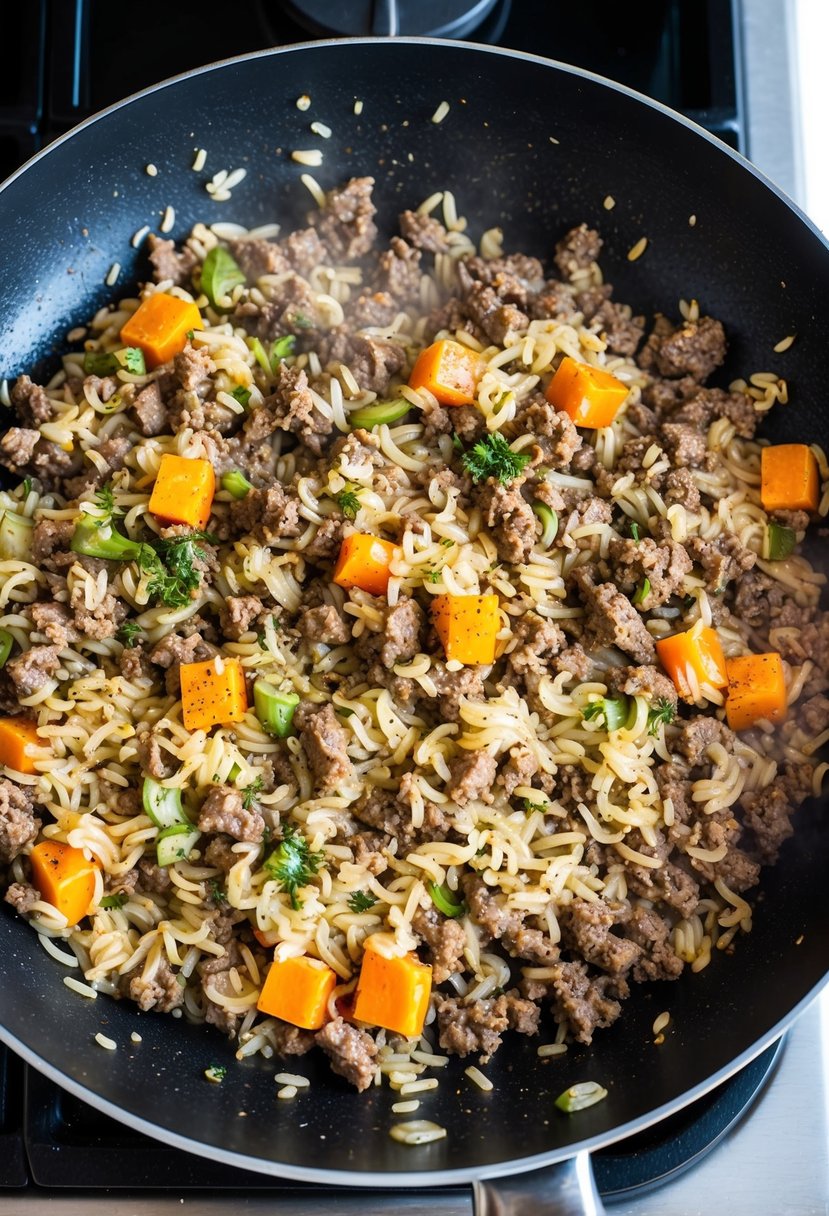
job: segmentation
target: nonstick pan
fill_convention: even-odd
[[[174,236],[183,237],[197,220],[300,224],[310,202],[291,151],[319,145],[325,158],[314,174],[325,188],[356,174],[373,174],[385,236],[393,231],[397,213],[439,189],[452,188],[474,231],[503,226],[507,248],[549,257],[556,239],[581,220],[599,228],[605,240],[602,263],[606,278],[637,311],[676,315],[679,298],[694,299],[726,325],[731,349],[720,382],[755,370],[778,370],[789,381],[791,403],[777,409],[763,433],[775,439],[827,442],[829,249],[812,225],[743,159],[684,119],[620,86],[572,68],[509,51],[415,39],[318,42],[229,61],[157,86],[92,119],[42,153],[0,188],[0,378],[55,362],[69,329],[148,272],[143,254],[129,244],[134,232],[175,206]],[[812,800],[797,813],[797,830],[756,899],[754,930],[699,974],[637,991],[620,1020],[593,1043],[542,1065],[531,1040],[509,1041],[487,1067],[495,1088],[486,1094],[470,1086],[456,1060],[418,1112],[448,1128],[446,1139],[414,1149],[390,1139],[392,1092],[384,1088],[358,1095],[311,1059],[312,1091],[289,1103],[275,1101],[272,1061],[233,1061],[232,1046],[213,1031],[108,1000],[85,1001],[62,984],[62,968],[41,950],[31,930],[6,907],[0,917],[0,1036],[29,1062],[104,1111],[168,1143],[263,1172],[302,1180],[373,1187],[473,1182],[481,1212],[538,1210],[556,1177],[542,1168],[570,1159],[579,1162],[583,1200],[590,1183],[583,1153],[653,1123],[734,1072],[782,1032],[819,990],[827,972],[829,827],[826,800]],[[553,1100],[568,1084],[595,1079],[608,1089],[607,1100],[570,1118],[556,1111]],[[248,170],[229,202],[213,203],[204,184],[218,168]],[[671,1027],[663,1046],[653,1044],[652,1023],[661,1010],[671,1011]],[[222,1085],[208,1085],[203,1070],[216,1062],[230,1065]],[[307,127],[316,116],[333,128],[330,140],[317,140]],[[209,151],[204,172],[190,168],[198,146]],[[786,354],[774,355],[774,345],[790,333],[798,336]],[[646,254],[630,263],[626,253],[645,235]],[[115,261],[122,267],[114,289],[103,282]],[[100,1030],[118,1044],[105,1051],[94,1040]],[[443,123],[431,121],[440,102],[450,103]],[[308,113],[295,106],[302,93],[313,99]]]

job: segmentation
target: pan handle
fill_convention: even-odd
[[[397,0],[374,0],[372,8],[372,35],[393,37],[399,34],[399,24]]]
[[[589,1154],[581,1151],[573,1157],[539,1170],[474,1183],[474,1216],[537,1216],[541,1211],[547,1216],[601,1216],[605,1211],[596,1187]]]

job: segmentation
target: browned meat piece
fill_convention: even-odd
[[[614,975],[624,975],[639,959],[641,950],[635,943],[611,932],[618,918],[611,908],[601,900],[591,902],[576,897],[566,908],[561,916],[562,936],[565,945],[583,957],[586,962]]]
[[[540,394],[529,397],[518,409],[515,418],[503,428],[505,435],[511,439],[523,434],[532,434],[542,453],[542,458],[545,465],[557,470],[569,467],[575,455],[582,446],[582,438],[575,425],[566,413],[557,410]]]
[[[274,1039],[274,1047],[277,1054],[284,1057],[304,1055],[315,1046],[315,1035],[313,1031],[309,1031],[277,1020],[271,1033]]]
[[[432,216],[406,210],[399,215],[399,223],[401,234],[408,244],[420,250],[433,253],[446,252],[448,248],[448,232],[441,222]]]
[[[412,920],[412,927],[428,948],[429,961],[433,968],[432,981],[435,986],[443,983],[451,974],[463,971],[465,966],[464,953],[466,946],[466,935],[464,929],[456,920],[441,916],[433,906],[427,909],[418,909]]]
[[[377,1046],[369,1034],[345,1022],[342,1017],[336,1017],[315,1035],[315,1042],[329,1057],[333,1071],[342,1076],[360,1092],[372,1085],[376,1069]]]
[[[607,344],[608,349],[612,352],[630,357],[634,355],[644,335],[645,324],[643,317],[634,317],[629,306],[608,300],[604,300],[589,317],[585,316],[585,322],[591,328],[599,327],[599,332]]]
[[[517,646],[507,654],[507,663],[503,680],[505,687],[514,686],[531,700],[536,696],[540,679],[548,673],[549,663],[565,646],[565,637],[559,626],[531,611],[527,611],[516,619],[513,625],[513,634],[517,640]]]
[[[443,719],[450,721],[459,721],[461,697],[476,700],[482,699],[484,694],[483,682],[479,669],[465,666],[461,671],[448,671],[443,660],[433,658],[429,674],[435,686],[439,699],[438,708]]]
[[[671,416],[671,422],[684,423],[706,431],[715,419],[726,417],[732,422],[738,435],[748,439],[753,438],[761,416],[755,408],[755,403],[749,395],[740,391],[730,392],[715,388],[704,388],[697,391],[693,396],[681,403],[679,407]]]
[[[724,723],[713,717],[700,714],[683,723],[680,733],[675,742],[675,747],[685,758],[691,767],[696,767],[707,763],[707,750],[710,745],[717,743],[723,745],[728,752],[732,751],[736,741],[735,735]]]
[[[32,459],[38,443],[41,437],[39,431],[35,429],[15,427],[10,427],[0,439],[0,450],[2,462],[13,472],[25,470]]]
[[[686,423],[669,422],[662,425],[659,432],[659,441],[672,464],[677,467],[699,468],[704,467],[708,452],[706,434]]]
[[[209,833],[223,833],[238,841],[259,842],[263,837],[265,824],[262,815],[254,807],[246,808],[240,791],[232,786],[225,785],[212,787],[201,805],[198,821],[198,827],[201,831]]]
[[[344,186],[337,187],[327,192],[324,208],[308,215],[309,223],[316,229],[335,261],[351,261],[372,252],[377,234],[377,228],[373,218],[376,212],[371,196],[375,180],[370,177],[351,178]]]
[[[516,788],[523,786],[529,786],[533,777],[538,770],[538,762],[531,752],[519,744],[510,749],[508,760],[501,769],[498,776],[498,783],[503,785],[506,796],[510,797]]]
[[[390,393],[392,382],[406,366],[406,354],[403,346],[396,342],[366,335],[352,334],[346,326],[330,329],[320,342],[320,358],[324,365],[342,364],[346,365],[361,389],[375,392],[381,399]]]
[[[376,468],[384,467],[385,459],[380,450],[380,441],[373,433],[362,428],[357,428],[348,435],[337,439],[330,450],[330,461],[332,466],[341,462],[357,473],[370,476]]]
[[[652,909],[644,905],[634,905],[625,926],[625,933],[642,951],[632,971],[632,977],[637,982],[674,979],[680,975],[684,967],[683,961],[674,951],[670,943],[672,928],[671,922]]]
[[[52,682],[54,676],[60,666],[57,646],[38,645],[30,648],[14,659],[7,661],[6,671],[10,677],[20,698],[27,698]]]
[[[295,434],[312,452],[319,454],[323,449],[325,440],[332,430],[334,422],[318,411],[309,387],[306,372],[283,362],[279,365],[273,393],[264,400],[264,408],[271,412],[278,428]]]
[[[500,897],[493,893],[493,888],[487,886],[481,877],[474,873],[467,873],[462,880],[463,889],[472,919],[493,939],[505,937],[515,938],[523,927],[524,913],[508,908]]]
[[[387,668],[391,668],[397,663],[408,661],[419,651],[424,620],[423,612],[418,603],[409,597],[401,596],[395,606],[387,612],[383,636],[384,640],[380,653],[380,661]]]
[[[234,322],[242,326],[252,335],[269,342],[292,332],[302,330],[310,337],[314,331],[318,331],[320,323],[315,291],[303,276],[290,272],[271,284],[268,300],[263,305],[248,299],[238,304],[231,315]]]
[[[692,377],[688,376],[675,380],[665,380],[656,378],[642,389],[642,401],[656,412],[658,416],[663,417],[676,409],[685,401],[699,392],[699,385]]]
[[[264,239],[243,237],[228,242],[228,249],[249,283],[254,283],[264,275],[286,274],[294,268],[280,246]]]
[[[753,833],[758,861],[763,865],[776,863],[781,845],[793,832],[791,817],[803,800],[812,793],[812,768],[809,764],[801,766],[784,765],[782,770],[769,785],[760,790],[744,794],[741,799],[744,825]]]
[[[299,732],[303,749],[314,779],[315,788],[321,793],[335,789],[338,784],[353,778],[353,768],[347,754],[348,734],[338,719],[330,702],[320,706],[307,701],[297,707],[294,717],[294,723]]]
[[[246,633],[250,631],[251,626],[265,610],[264,604],[257,596],[249,595],[227,597],[220,612],[220,625],[221,631],[224,636],[233,640],[238,640]]]
[[[167,692],[174,696],[180,695],[180,668],[182,664],[207,661],[218,653],[217,648],[205,639],[196,631],[186,637],[182,637],[175,633],[167,635],[157,643],[149,655],[149,661],[167,670],[166,683]]]
[[[21,375],[11,388],[10,399],[17,416],[24,425],[36,429],[42,424],[50,421],[54,413],[54,408],[44,388],[32,382],[29,376]]]
[[[217,836],[207,844],[204,856],[206,865],[215,867],[226,874],[239,859],[238,855],[233,852],[231,842],[222,836]]]
[[[530,505],[521,494],[520,485],[516,483],[506,486],[491,477],[478,491],[476,496],[482,512],[485,525],[489,528],[500,560],[510,564],[527,563],[536,540],[537,521]]]
[[[92,609],[87,608],[85,600],[85,586],[80,583],[74,583],[70,595],[70,606],[74,615],[74,626],[80,634],[96,640],[104,640],[114,636],[129,611],[127,606],[110,593],[106,594],[102,600]]]
[[[775,510],[769,512],[772,519],[777,523],[782,526],[790,528],[798,534],[805,532],[810,522],[810,516],[807,511],[797,510],[792,511],[788,510]]]
[[[686,543],[686,549],[691,558],[702,567],[708,589],[715,594],[721,594],[729,582],[739,579],[742,586],[742,575],[753,567],[756,561],[756,554],[742,545],[738,538],[730,533],[724,533],[712,540],[692,536]]]
[[[818,694],[797,705],[797,713],[799,725],[810,735],[816,735],[820,734],[829,727],[829,698],[822,694]]]
[[[356,330],[373,327],[383,327],[388,326],[399,311],[399,303],[387,292],[374,292],[370,294],[362,293],[347,305],[347,316],[350,327]]]
[[[389,847],[391,839],[386,833],[362,832],[356,832],[348,838],[347,843],[351,847],[355,863],[366,867],[371,874],[378,875],[384,873],[388,868],[388,861],[383,851]]]
[[[742,574],[736,582],[733,610],[737,617],[752,628],[765,633],[771,628],[784,627],[803,628],[801,639],[803,654],[813,659],[823,669],[823,652],[817,636],[820,627],[807,624],[807,610],[798,605],[794,599],[787,594],[787,589],[778,581],[757,570]]]
[[[652,664],[656,658],[655,644],[637,611],[626,597],[611,583],[593,584],[586,567],[575,570],[574,576],[586,607],[586,630],[583,645],[589,651],[603,646],[614,645],[630,656],[639,664]]]
[[[713,851],[725,844],[728,850],[720,861],[712,863],[689,855],[690,866],[707,881],[712,883],[718,878],[725,882],[732,890],[741,893],[756,885],[760,877],[760,864],[734,843],[740,832],[740,826],[727,811],[716,815],[702,817],[696,825],[690,841],[696,846]]]
[[[193,347],[188,341],[181,352],[174,357],[174,373],[180,385],[186,392],[195,393],[200,397],[204,398],[211,387],[210,378],[216,371],[216,367],[206,346]]]
[[[310,561],[319,562],[331,562],[335,560],[341,547],[344,518],[338,515],[327,518],[317,527],[313,537],[302,551],[304,556]]]
[[[648,867],[624,860],[628,887],[636,894],[654,903],[663,902],[686,918],[694,913],[700,898],[699,887],[692,877],[674,863],[664,860],[658,869]],[[635,830],[626,839],[629,846],[646,855],[666,858],[669,846],[662,840],[656,850],[644,843]]]
[[[307,277],[314,268],[327,263],[330,259],[328,253],[315,228],[306,228],[293,231],[278,243],[284,253],[290,265],[300,274]]]
[[[113,376],[109,376],[102,378],[95,375],[88,375],[83,382],[83,387],[85,392],[89,390],[97,394],[101,401],[105,403],[109,402],[119,387],[119,381]]]
[[[34,562],[38,564],[51,557],[55,552],[68,550],[75,525],[74,520],[59,520],[43,519],[36,522],[33,530],[32,543],[32,557]]]
[[[157,283],[170,280],[177,286],[189,286],[193,271],[199,262],[195,253],[186,246],[177,251],[173,240],[160,238],[153,233],[147,235],[147,245],[149,253],[149,260],[153,268],[153,280]]]
[[[435,1002],[439,1032],[439,1046],[448,1052],[464,1057],[474,1052],[480,1052],[481,1063],[486,1063],[501,1045],[503,1032],[509,1028],[506,998],[502,995],[496,998],[482,999],[465,1006],[459,997],[443,997],[438,995]]]
[[[478,256],[465,257],[462,262],[465,278],[475,279],[492,287],[503,302],[515,305],[525,312],[533,304],[533,297],[544,288],[544,271],[542,263],[537,258],[518,253],[492,259],[485,259]]]
[[[472,282],[464,291],[463,306],[467,316],[492,344],[501,346],[509,344],[516,339],[519,332],[526,329],[530,318],[513,303],[505,303],[492,286],[478,282]]]
[[[351,640],[351,630],[348,623],[333,605],[324,604],[317,607],[300,609],[297,626],[302,637],[308,644],[321,643],[332,646],[344,645]]]
[[[451,776],[446,788],[446,794],[460,806],[466,805],[469,801],[480,800],[488,803],[492,801],[491,791],[494,784],[497,771],[497,763],[494,757],[484,750],[477,750],[462,753],[450,761],[449,767]]]
[[[697,321],[683,321],[676,328],[664,316],[657,316],[653,331],[647,340],[638,358],[640,366],[647,371],[655,371],[661,376],[667,378],[691,377],[699,383],[704,382],[713,371],[723,363],[726,352],[726,340],[722,323],[709,317],[702,317]]]
[[[154,1009],[162,1013],[168,1013],[182,1005],[184,1000],[184,987],[178,982],[177,975],[172,970],[166,960],[162,958],[151,979],[145,979],[139,974],[128,979],[128,991],[130,999],[136,1002],[142,1011]]]
[[[293,490],[285,490],[278,482],[263,490],[255,488],[247,493],[244,499],[236,500],[230,504],[230,517],[233,528],[240,534],[252,534],[267,545],[282,539],[292,539],[302,534],[305,524],[299,515],[300,499]]]
[[[588,676],[593,668],[593,663],[580,644],[577,643],[568,647],[552,660],[552,666],[555,673],[560,674],[565,671],[577,680],[583,680]]]
[[[556,963],[556,973],[552,979],[553,996],[552,1000],[554,1013],[557,1021],[566,1021],[576,1041],[590,1045],[595,1029],[609,1027],[621,1014],[621,1003],[629,994],[629,986],[623,977],[603,975],[595,979],[589,977],[584,962],[574,961]]]
[[[675,707],[677,703],[677,692],[673,681],[657,668],[653,666],[614,668],[609,674],[609,684],[615,689],[629,696],[645,696],[652,700],[666,701]]]
[[[137,864],[140,874],[138,885],[143,892],[162,895],[167,893],[173,884],[167,868],[159,866],[148,857],[142,857]]]
[[[673,762],[669,764],[659,764],[655,773],[660,794],[663,800],[670,798],[673,804],[675,820],[679,824],[684,824],[696,816],[697,810],[691,801],[692,785],[689,768],[683,763]]]
[[[510,1029],[528,1036],[532,1036],[538,1033],[538,1025],[541,1011],[539,1006],[533,1001],[524,998],[517,994],[515,989],[504,994],[507,1007],[506,1011]]]
[[[163,780],[171,776],[175,772],[177,764],[171,753],[162,747],[157,736],[152,730],[145,727],[140,727],[135,738],[135,744],[138,762],[143,772],[158,780]]]
[[[38,632],[42,634],[59,650],[79,640],[80,635],[76,629],[72,615],[65,604],[55,601],[34,602],[29,609],[34,627]]]
[[[681,592],[684,576],[692,571],[692,563],[685,550],[681,545],[672,541],[659,545],[649,537],[643,537],[639,540],[616,538],[610,541],[609,551],[615,580],[619,589],[628,595],[638,592],[638,605],[643,612],[650,611]]]
[[[382,251],[379,256],[375,285],[378,291],[386,292],[401,303],[419,299],[422,272],[420,268],[421,252],[399,237],[392,237],[389,249]]]
[[[158,382],[152,381],[143,387],[135,397],[131,408],[139,430],[145,436],[150,437],[163,434],[168,425],[168,419],[167,410],[163,400]]]
[[[698,513],[700,506],[700,493],[691,473],[687,468],[678,468],[670,471],[667,475],[665,485],[664,499],[667,507],[678,503],[691,513]]]
[[[422,826],[416,829],[411,824],[411,773],[405,773],[402,777],[399,790],[391,790],[375,787],[366,792],[353,809],[353,814],[360,821],[383,832],[389,837],[397,838],[406,850],[419,841],[445,839],[451,828],[451,821],[440,807],[430,802],[425,802]]]
[[[42,822],[34,816],[32,795],[27,787],[21,787],[7,777],[0,780],[0,864],[9,864],[30,844],[35,840]]]
[[[528,928],[522,926],[514,932],[509,931],[504,934],[503,941],[508,951],[512,956],[532,963],[538,966],[549,966],[558,961],[560,951],[558,946],[549,936],[538,929]]]
[[[555,264],[564,278],[572,278],[581,270],[586,269],[597,260],[603,243],[597,232],[583,223],[570,230],[556,245],[554,257]]]
[[[5,902],[9,903],[21,915],[26,915],[31,911],[35,903],[39,901],[41,897],[40,892],[29,883],[19,883],[15,882],[10,885],[6,891],[4,897]]]

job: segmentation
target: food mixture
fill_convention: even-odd
[[[491,228],[474,247],[448,193],[399,216],[399,236],[380,242],[369,177],[323,193],[299,232],[198,226],[184,243],[148,236],[152,281],[75,332],[59,373],[44,386],[23,375],[5,390],[17,417],[0,444],[14,487],[0,493],[0,861],[7,871],[6,899],[74,973],[73,986],[218,1026],[239,1052],[283,1059],[319,1048],[357,1089],[468,1054],[485,1064],[509,1034],[538,1036],[540,1055],[555,1055],[617,1021],[633,985],[701,969],[752,925],[748,897],[793,830],[792,815],[825,774],[812,755],[828,736],[829,618],[817,606],[823,580],[798,552],[809,524],[827,511],[825,455],[804,443],[770,446],[754,438],[768,408],[785,409],[786,382],[770,371],[712,388],[727,351],[722,323],[681,300],[674,316],[635,317],[602,280],[600,236],[585,225],[552,236],[549,262],[502,250],[503,233]]]

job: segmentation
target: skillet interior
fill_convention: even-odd
[[[290,150],[321,145],[326,158],[314,175],[326,188],[355,173],[374,173],[381,216],[389,233],[398,211],[449,185],[476,232],[500,222],[509,248],[549,256],[556,238],[582,219],[598,227],[606,241],[601,263],[617,299],[675,315],[678,297],[695,298],[725,325],[732,344],[724,376],[771,368],[788,376],[792,398],[763,433],[775,438],[828,442],[823,392],[829,377],[829,350],[819,324],[829,289],[829,252],[817,233],[736,156],[691,126],[620,88],[542,60],[466,46],[404,40],[318,44],[234,61],[142,94],[58,143],[0,190],[0,377],[15,375],[56,354],[66,331],[146,272],[128,238],[174,203],[178,238],[197,220],[300,223],[309,204]],[[436,1170],[429,1180],[503,1172],[510,1160],[563,1156],[580,1143],[607,1140],[692,1096],[760,1047],[824,979],[829,923],[823,884],[829,858],[826,800],[805,806],[777,871],[767,874],[752,934],[701,974],[639,992],[615,1027],[558,1061],[540,1066],[531,1040],[509,1044],[487,1068],[496,1090],[484,1096],[454,1067],[417,1113],[448,1126],[448,1139],[415,1151],[388,1138],[393,1095],[388,1089],[358,1096],[320,1066],[312,1093],[287,1104],[275,1101],[272,1064],[233,1064],[230,1048],[217,1034],[102,999],[88,1004],[63,986],[60,968],[38,948],[27,926],[4,907],[0,920],[0,1033],[50,1070],[166,1140],[184,1135],[203,1153],[239,1155],[252,1168],[329,1181],[368,1183],[367,1171],[398,1176]],[[555,1112],[551,1101],[568,1083],[597,1079],[610,1089],[607,1101],[569,1120]],[[238,166],[249,171],[230,204],[214,204],[203,187],[214,171]],[[664,1008],[672,1011],[672,1027],[661,1049],[652,1045],[652,1019]],[[202,1070],[214,1061],[232,1064],[223,1086],[207,1085]],[[331,141],[318,141],[307,129],[315,116],[334,128]],[[650,239],[645,257],[631,265],[625,255],[642,234]],[[120,1044],[116,1053],[104,1052],[92,1039],[102,1029]],[[773,344],[791,332],[799,336],[786,355],[773,356]],[[208,148],[206,172],[191,172],[193,151]],[[116,289],[102,283],[115,260],[124,267]],[[443,98],[452,108],[440,127],[429,120]],[[313,110],[300,113],[294,99],[310,93]],[[161,169],[154,179],[143,172],[150,159]],[[352,114],[355,96],[365,101],[362,116]],[[612,212],[601,205],[609,193],[617,200]],[[137,1026],[144,1042],[129,1042]]]

